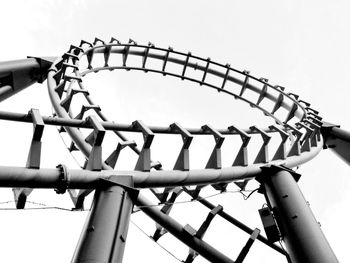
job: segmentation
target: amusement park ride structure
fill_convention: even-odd
[[[25,208],[28,195],[36,188],[53,188],[59,195],[68,192],[76,209],[83,209],[86,196],[95,191],[92,205],[73,257],[72,262],[122,262],[130,217],[135,206],[156,222],[156,229],[152,237],[156,242],[166,233],[170,233],[189,247],[189,253],[184,262],[191,263],[199,255],[212,262],[243,262],[255,240],[260,241],[286,257],[286,261],[294,263],[338,262],[301,192],[297,183],[300,177],[294,168],[312,159],[323,149],[329,148],[350,164],[350,134],[338,126],[323,121],[318,111],[297,95],[286,91],[284,87],[271,85],[267,79],[251,76],[249,72],[234,69],[229,64],[225,65],[187,53],[157,47],[153,44],[141,45],[130,39],[126,44],[112,38],[108,43],[96,38],[93,42],[81,41],[80,45],[73,45],[60,57],[30,57],[26,59],[0,63],[0,101],[5,100],[33,84],[47,82],[50,99],[55,113],[51,116],[42,116],[37,109],[32,109],[26,114],[0,111],[0,120],[33,123],[33,133],[26,167],[0,166],[0,187],[12,187],[17,209]],[[186,80],[231,96],[248,104],[273,120],[276,124],[261,128],[254,125],[246,129],[231,125],[225,129],[219,129],[207,124],[197,128],[186,128],[175,122],[167,126],[149,126],[139,120],[126,124],[109,121],[102,111],[101,107],[94,103],[83,79],[89,74],[118,69],[155,73]],[[210,186],[220,192],[225,191],[229,183],[234,183],[243,191],[250,180],[255,180],[260,183],[259,192],[265,196],[267,205],[259,211],[266,235],[261,235],[259,229],[252,229],[230,215],[220,205],[216,206],[200,196],[202,188]],[[56,126],[61,134],[69,135],[68,151],[84,155],[81,169],[71,169],[62,164],[50,169],[40,167],[41,139],[46,125]],[[202,239],[215,216],[222,218],[250,235],[246,244],[236,258],[231,259]],[[198,230],[188,225],[183,226],[170,216],[173,204],[180,194],[186,194],[209,209],[209,214]],[[171,136],[180,135],[183,143],[174,166],[172,170],[164,170],[160,161],[152,161],[151,148],[154,137],[160,134]],[[212,136],[215,142],[210,156],[204,169],[191,169],[189,152],[192,140],[201,136]],[[240,139],[239,149],[230,167],[223,167],[221,146],[230,135]],[[125,148],[129,148],[138,155],[134,168],[130,170],[120,170],[114,169]],[[107,134],[114,137],[118,144],[106,159],[101,156]],[[250,143],[253,136],[262,140],[254,160],[248,159],[248,151],[257,146]],[[142,135],[143,145],[139,148],[134,141],[128,139],[125,133],[137,133]],[[160,210],[144,196],[143,191],[150,191],[162,206]],[[272,138],[278,138],[278,144],[274,152],[270,152]],[[286,250],[274,243],[278,241],[284,242]]]

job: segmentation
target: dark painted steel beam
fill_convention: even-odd
[[[327,123],[323,123],[322,128],[321,126],[321,131],[324,138],[324,148],[328,148],[348,164],[350,165],[350,132],[340,128],[340,126]]]
[[[28,57],[30,58],[19,60],[3,62],[0,62],[0,102],[8,98],[22,90],[37,82],[42,83],[46,78],[47,72],[51,65],[56,59],[55,57]]]
[[[74,263],[81,263],[85,262],[94,263],[121,263],[122,261],[127,235],[130,217],[133,205],[130,194],[123,186],[132,187],[132,177],[118,177],[117,180],[118,184],[110,183],[110,185],[105,188],[96,190],[92,206],[83,229],[82,233],[71,262]]]
[[[292,263],[337,263],[338,261],[323,233],[311,210],[298,186],[296,181],[291,172],[281,167],[271,166],[264,171],[257,179],[262,185],[265,192],[265,196],[270,207],[273,212],[283,240],[284,241]]]

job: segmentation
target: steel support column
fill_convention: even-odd
[[[288,171],[280,167],[273,166],[266,169],[264,173],[256,179],[261,183],[265,190],[265,196],[270,207],[271,207],[281,233],[282,238],[286,245],[292,263],[334,263],[338,261],[323,233],[319,225],[304,198],[293,175]]]
[[[132,177],[128,177],[118,177],[117,182],[119,184],[111,184],[105,188],[96,190],[92,206],[83,229],[82,233],[74,254],[72,261],[72,263],[118,263],[122,262],[123,255],[125,246],[130,216],[133,204],[131,200],[130,195],[123,186],[132,186]]]
[[[349,165],[350,165],[350,132],[340,128],[340,126],[331,124],[329,123],[323,123],[322,129],[321,130],[324,137],[325,138],[324,143],[324,148],[328,148],[330,149],[335,153]]]

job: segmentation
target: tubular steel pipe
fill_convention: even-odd
[[[31,57],[26,59],[12,61],[0,62],[0,102],[3,101],[19,92],[24,89],[37,82],[42,83],[46,78],[46,73],[55,58],[51,57],[43,58],[35,58]]]
[[[92,129],[93,127],[90,123],[85,120],[56,117],[46,116],[42,116],[45,125],[49,125],[70,127],[77,128],[83,128]],[[28,123],[32,123],[32,118],[30,114],[10,112],[4,111],[0,111],[0,119],[4,120]],[[100,121],[101,125],[107,130],[115,131],[134,132],[139,132],[133,125],[129,124],[123,124],[107,121]],[[147,126],[151,131],[155,133],[166,134],[178,134],[178,132],[173,130],[169,127],[163,126]],[[184,128],[189,132],[194,135],[212,135],[199,128]],[[235,134],[239,134],[235,131],[231,131],[228,129],[216,129],[222,134],[228,134],[230,135]],[[248,129],[244,129],[245,133],[254,134],[259,133]],[[276,131],[269,129],[265,129],[264,132],[270,133],[274,133]]]
[[[350,165],[350,132],[335,126],[327,127],[323,128],[323,134],[325,138],[325,143],[326,147],[330,149],[338,156],[348,164]]]
[[[253,178],[262,172],[262,165],[255,164],[246,167],[240,166],[236,166],[219,169],[200,169],[187,171],[173,170],[170,171],[164,170],[145,172],[135,171],[119,171],[111,170],[110,166],[104,165],[107,169],[100,171],[92,171],[71,169],[67,170],[66,181],[66,187],[70,189],[95,189],[99,179],[108,179],[115,176],[124,176],[129,175],[133,177],[135,187],[140,188],[166,187],[196,185],[206,185],[216,183],[228,183],[244,179]],[[22,167],[0,166],[0,187],[18,187],[41,188],[57,188],[62,184],[61,173],[61,169],[49,169],[47,168],[33,169]],[[305,152],[298,156],[289,157],[288,159],[272,163],[276,165],[283,165],[291,168],[306,162],[316,156],[322,147],[318,146],[312,148],[310,152]],[[318,144],[322,145],[322,141]]]
[[[195,236],[190,234],[185,231],[183,226],[169,216],[163,213],[152,205],[145,197],[139,196],[135,204],[139,206],[141,210],[156,222],[166,229],[170,233],[180,240],[182,242],[202,256],[211,262],[220,263],[233,263],[235,262],[214,248],[204,241]]]
[[[104,189],[100,189],[96,190],[92,206],[82,232],[71,263],[121,263],[123,257],[130,217],[133,204],[130,196],[126,190],[120,185],[112,185]],[[125,184],[127,186],[132,186],[132,177],[119,177],[118,180],[121,184]]]
[[[291,173],[278,167],[272,167],[267,169],[258,179],[265,189],[265,196],[274,214],[283,239],[286,245],[292,263],[337,263],[338,261],[323,233],[320,227],[303,196],[298,186],[296,181]]]

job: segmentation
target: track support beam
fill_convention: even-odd
[[[126,188],[133,187],[132,176],[120,176],[113,182],[106,182],[109,186],[96,190],[92,206],[83,229],[82,233],[73,257],[71,263],[118,263],[122,262],[131,212],[133,204],[129,193]]]
[[[299,177],[299,175],[290,170],[276,166],[266,167],[264,172],[257,179],[262,185],[266,199],[273,212],[283,240],[285,243],[292,263],[334,263],[338,262],[337,258],[332,250],[312,212],[304,198],[300,190],[296,181]]]

